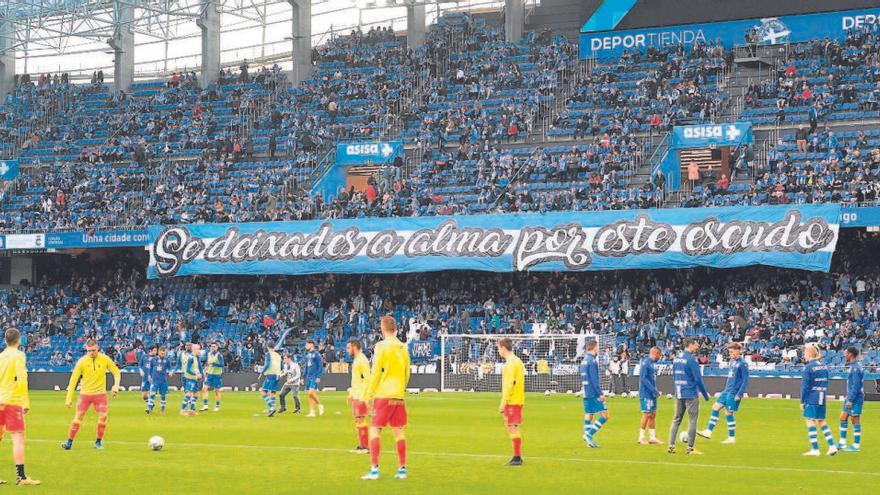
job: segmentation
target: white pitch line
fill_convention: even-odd
[[[536,460],[543,461],[606,464],[634,464],[652,466],[663,466],[685,468],[724,469],[749,469],[758,471],[781,472],[791,472],[813,474],[846,475],[880,477],[880,472],[868,472],[841,470],[786,467],[760,466],[733,464],[679,463],[664,461],[653,461],[622,459],[603,459],[537,456],[525,456],[526,461]],[[346,454],[352,453],[349,449],[276,445],[219,444],[191,442],[180,443],[176,442],[172,445],[187,448],[218,448],[276,450]],[[509,459],[508,455],[453,452],[427,452],[413,451],[410,455],[458,458]],[[131,445],[146,446],[146,442],[118,441],[107,441],[104,445]],[[29,439],[27,441],[41,443],[62,443],[58,440],[38,439]],[[386,451],[387,456],[395,453]],[[88,442],[84,448],[90,448]]]

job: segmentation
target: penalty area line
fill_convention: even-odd
[[[880,472],[868,472],[844,470],[804,468],[777,466],[760,466],[736,464],[680,463],[665,461],[654,461],[623,459],[604,459],[540,456],[524,456],[526,461],[535,461],[600,464],[634,464],[646,466],[652,466],[711,469],[745,469],[770,472],[786,472],[812,474],[867,476],[880,478]],[[218,448],[276,450],[306,452],[320,452],[340,454],[347,454],[352,453],[350,449],[323,447],[315,447],[276,445],[259,445],[191,442],[176,442],[172,445],[187,448]],[[457,452],[441,452],[411,451],[408,455],[459,458],[472,458],[508,460],[510,455]],[[104,445],[146,446],[146,442],[120,441],[106,441]],[[44,443],[61,443],[57,440],[39,439],[28,439],[29,442]],[[385,455],[397,455],[386,450]]]

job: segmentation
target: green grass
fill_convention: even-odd
[[[722,419],[716,439],[697,442],[705,456],[667,455],[664,447],[636,446],[639,413],[637,399],[609,399],[611,420],[596,438],[603,448],[591,451],[581,442],[582,414],[580,399],[567,395],[528,396],[523,428],[525,467],[503,468],[509,456],[509,443],[497,412],[497,394],[423,394],[409,398],[410,479],[403,481],[391,479],[396,463],[393,445],[386,432],[383,447],[383,479],[372,483],[358,480],[368,468],[368,457],[347,452],[355,443],[355,434],[342,392],[321,394],[327,406],[325,417],[313,419],[287,414],[274,418],[254,417],[263,405],[256,393],[226,393],[222,411],[193,418],[178,417],[180,394],[172,394],[167,417],[145,416],[138,393],[125,393],[112,401],[105,451],[93,450],[95,413],[88,414],[72,451],[62,451],[58,445],[66,436],[72,412],[63,406],[63,392],[33,392],[31,413],[27,416],[29,440],[26,465],[31,476],[44,482],[40,487],[2,487],[0,491],[30,490],[57,494],[167,494],[304,493],[326,495],[405,493],[410,494],[454,494],[683,493],[790,494],[875,493],[880,483],[880,404],[870,403],[865,407],[865,437],[861,454],[842,453],[835,457],[803,458],[800,454],[808,448],[797,401],[746,399],[738,416],[739,434],[736,446],[719,445],[725,430]],[[0,475],[10,481],[14,476],[9,439],[0,444]],[[658,436],[666,437],[673,402],[661,400],[658,421]],[[167,439],[162,452],[151,452],[145,442],[155,434]],[[828,407],[834,435],[839,402]],[[704,426],[710,404],[704,403],[700,427]]]

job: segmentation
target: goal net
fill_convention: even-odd
[[[513,351],[523,360],[526,370],[526,392],[579,392],[582,388],[579,368],[583,359],[585,344],[590,340],[596,340],[599,344],[600,379],[603,390],[610,389],[610,377],[604,370],[614,351],[615,340],[613,335],[566,334],[562,335],[541,335],[519,334],[515,335],[447,335],[441,337],[441,390],[491,391],[501,392],[501,374],[504,361],[498,354],[497,342],[506,336],[513,341]]]

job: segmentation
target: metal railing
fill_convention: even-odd
[[[549,131],[552,127],[553,122],[556,116],[560,115],[567,105],[567,100],[575,88],[577,88],[581,81],[591,73],[593,60],[588,60],[579,60],[572,64],[565,64],[564,68],[559,72],[557,85],[554,90],[553,97],[547,109],[543,112],[539,113],[541,130],[541,137],[543,141],[547,141]]]
[[[336,163],[336,146],[334,145],[329,148],[319,160],[309,177],[309,190],[311,190],[317,183]]]

